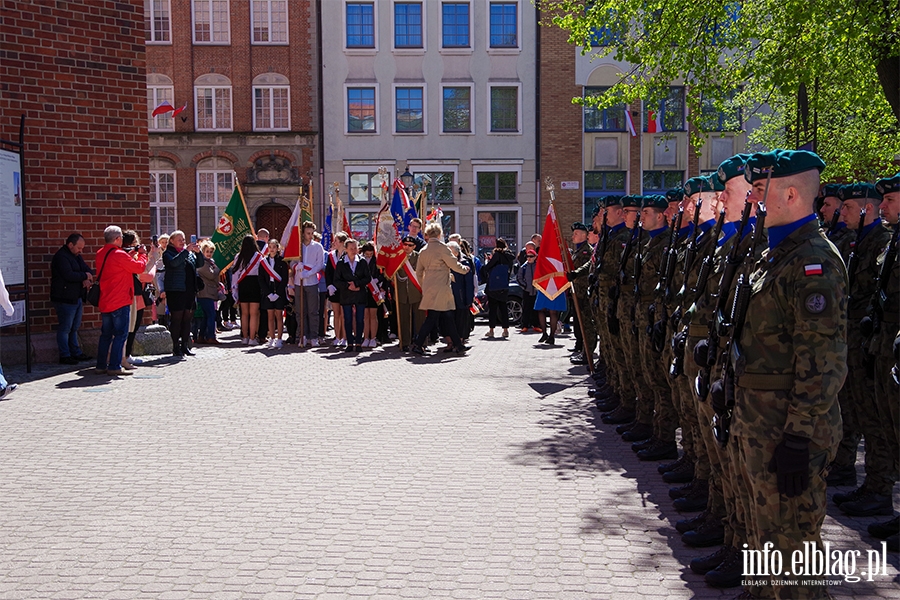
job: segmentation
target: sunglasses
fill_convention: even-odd
[[[403,245],[407,247],[415,247],[415,244],[413,243],[404,243]]]

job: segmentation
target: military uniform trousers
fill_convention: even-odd
[[[887,454],[893,461],[885,478],[895,482],[900,476],[900,402],[898,398],[900,394],[900,387],[894,382],[891,371],[896,362],[892,355],[892,348],[898,325],[887,320],[881,325],[881,329],[873,338],[871,349],[875,354],[875,401],[879,414],[885,414],[888,420],[884,424],[885,439],[887,444]],[[897,320],[895,314],[893,320]]]
[[[687,402],[681,392],[683,387],[678,380],[684,378],[683,374],[677,379],[673,379],[669,374],[669,369],[674,357],[674,351],[671,344],[673,335],[671,327],[667,327],[666,337],[660,359],[664,376],[669,386],[669,390],[677,415],[677,421],[681,428],[681,446],[688,458],[694,463],[696,455],[694,438],[696,430],[692,400],[688,397]]]
[[[607,311],[609,310],[610,302],[603,287],[599,287],[597,294],[598,303],[595,307],[591,301],[594,317],[594,321],[597,330],[598,348],[599,357],[606,366],[606,383],[621,397],[623,392],[621,380],[621,374],[623,367],[621,353],[613,351],[613,344],[607,322]]]
[[[652,393],[644,378],[638,339],[631,331],[630,318],[630,307],[634,297],[623,292],[620,296],[617,311],[620,327],[618,339],[621,345],[626,366],[626,374],[625,395],[621,396],[623,408],[635,411],[637,421],[648,425],[652,423]],[[629,394],[629,385],[631,389]]]
[[[857,421],[849,383],[846,381],[838,395],[838,400],[840,407],[843,426],[843,436],[834,461],[833,468],[845,468],[855,465],[857,458],[858,446],[862,438]]]
[[[643,369],[643,375],[652,394],[653,403],[650,409],[655,438],[667,442],[674,442],[676,431],[678,427],[678,417],[673,401],[667,373],[668,367],[663,367],[661,357],[652,348],[651,338],[646,329],[651,325],[647,308],[651,301],[643,300],[636,305],[636,323],[638,331],[638,343]]]
[[[573,306],[572,311],[575,318],[576,338],[580,338],[585,356],[592,361],[597,345],[597,334],[593,311],[590,302],[585,292],[573,294],[573,300],[578,303],[578,312]]]

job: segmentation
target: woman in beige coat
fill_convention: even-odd
[[[424,342],[439,324],[443,334],[451,338],[452,346],[445,351],[463,354],[468,348],[463,345],[455,326],[454,315],[455,304],[451,287],[451,270],[463,274],[468,272],[468,267],[458,262],[448,247],[442,242],[443,232],[439,223],[432,223],[425,227],[425,236],[429,243],[419,252],[416,268],[416,275],[422,288],[422,297],[419,308],[427,312],[427,316],[414,342],[410,348],[410,352],[425,355]]]

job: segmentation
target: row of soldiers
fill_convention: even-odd
[[[612,424],[641,460],[672,461],[658,466],[664,480],[677,485],[669,490],[678,511],[700,513],[675,524],[685,544],[694,547],[722,546],[712,554],[693,560],[690,568],[715,587],[736,587],[744,581],[742,549],[761,550],[770,541],[786,561],[807,541],[821,545],[820,531],[826,512],[826,485],[856,484],[856,450],[861,437],[865,440],[866,478],[861,487],[833,499],[849,515],[892,514],[891,493],[900,465],[897,363],[900,298],[897,254],[900,213],[900,174],[869,184],[819,187],[824,163],[814,152],[778,150],[728,158],[712,176],[693,178],[665,195],[608,197],[594,213],[591,230],[600,237],[595,245],[575,244],[575,269],[567,274],[580,307],[583,355],[590,361],[599,345],[599,359],[593,369],[598,386],[590,390],[605,423]],[[741,594],[747,597],[828,597],[824,586],[784,575],[777,580],[758,579]],[[896,517],[887,523],[870,525],[869,532],[897,549],[900,526]],[[682,453],[679,457],[675,431],[680,428]]]

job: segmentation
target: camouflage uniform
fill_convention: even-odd
[[[607,365],[607,382],[619,396],[625,408],[634,409],[634,396],[632,392],[625,393],[626,388],[633,390],[625,375],[626,365],[618,336],[613,336],[608,328],[607,315],[613,309],[609,293],[610,288],[614,285],[620,257],[631,231],[622,224],[617,228],[607,229],[606,251],[604,256],[599,257],[599,268],[596,272],[597,284],[595,319],[601,356]]]
[[[583,335],[587,338],[582,340],[583,351],[588,360],[592,360],[597,343],[597,334],[590,302],[587,294],[589,285],[587,277],[579,277],[573,281],[574,299],[578,304],[579,312],[575,314],[583,321],[582,325]],[[577,274],[582,268],[585,273],[590,269],[593,252],[593,248],[585,241],[572,251],[574,269]]]
[[[847,274],[843,261],[812,220],[792,232],[777,247],[764,253],[750,279],[752,290],[742,332],[733,352],[735,373],[735,404],[730,445],[736,448],[740,462],[740,473],[751,496],[749,548],[761,550],[768,541],[787,558],[807,540],[821,546],[820,530],[826,512],[825,472],[841,437],[841,418],[836,396],[847,373]],[[769,471],[770,462],[785,433],[809,440],[810,476],[808,487],[794,498],[779,493],[776,473]],[[751,588],[753,595],[775,595],[780,598],[810,598],[826,596],[825,587],[799,586]]]
[[[626,263],[620,284],[620,293],[616,309],[620,328],[618,339],[621,345],[626,364],[628,381],[633,389],[635,420],[639,423],[648,424],[652,423],[653,395],[644,377],[638,340],[631,330],[631,313],[632,307],[635,303],[634,289],[634,263],[638,254],[637,241]],[[624,408],[628,408],[625,403],[627,396],[633,396],[627,393],[621,397]],[[626,230],[631,234],[633,230]]]

